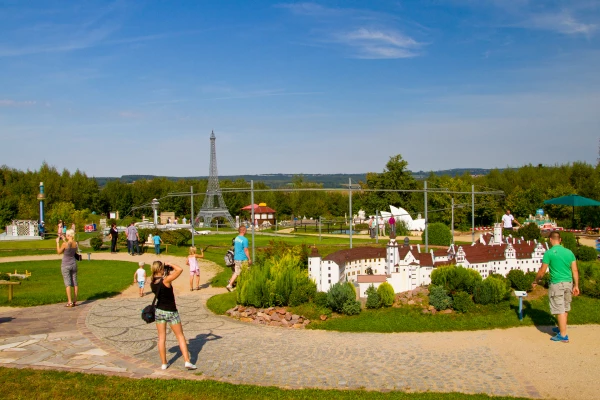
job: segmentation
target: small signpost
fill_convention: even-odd
[[[528,296],[526,291],[514,291],[515,297],[516,295],[519,299],[519,320],[522,321],[523,319],[523,298]]]

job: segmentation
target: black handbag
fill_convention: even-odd
[[[73,256],[76,261],[80,261],[82,260],[82,256],[79,252],[78,244],[77,243],[75,254],[74,252]]]
[[[159,287],[151,305],[145,306],[141,313],[141,318],[147,323],[151,323],[155,321],[155,315],[157,298],[161,288],[163,279],[161,278],[158,284],[160,286]]]

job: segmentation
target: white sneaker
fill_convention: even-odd
[[[197,369],[196,365],[195,365],[190,362],[185,362],[185,368],[189,370],[193,370]]]
[[[167,369],[169,365],[167,364],[162,364],[161,367],[162,370],[166,370]]]

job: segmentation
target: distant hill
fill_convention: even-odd
[[[366,173],[358,174],[270,174],[219,176],[219,180],[223,181],[225,180],[234,181],[241,179],[248,181],[263,182],[273,188],[277,188],[284,187],[290,184],[295,176],[301,175],[305,181],[323,184],[324,188],[338,188],[348,184],[348,180],[351,178],[353,183],[364,182],[366,179]],[[182,177],[178,177],[146,175],[124,175],[119,178],[115,177],[97,177],[98,184],[101,188],[109,181],[117,179],[124,183],[130,183],[141,180],[151,180],[157,178],[165,178],[172,181],[185,180],[207,180],[209,176]],[[458,176],[468,173],[472,175],[487,175],[492,169],[470,168],[457,168],[453,169],[427,172],[425,171],[412,172],[412,175],[418,180],[422,180],[428,177],[432,173],[438,176],[448,175],[451,176]]]

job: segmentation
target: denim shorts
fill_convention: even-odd
[[[138,286],[139,288],[143,289],[145,284],[145,281],[141,280],[143,281],[138,281]]]
[[[169,325],[178,324],[182,323],[181,322],[181,321],[178,311],[168,311],[162,310],[157,308],[155,311],[155,321],[157,324],[162,323],[169,323]]]

